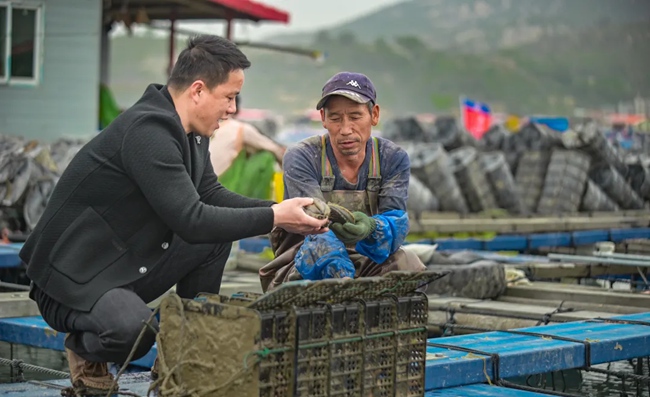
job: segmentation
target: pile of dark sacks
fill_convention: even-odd
[[[409,210],[417,220],[423,211],[441,211],[465,214],[498,211],[518,215],[532,215],[549,216],[566,213],[646,209],[650,198],[650,157],[645,154],[626,154],[612,145],[596,123],[588,120],[577,123],[565,132],[558,132],[543,125],[531,122],[522,126],[519,131],[513,133],[500,126],[493,126],[480,140],[476,140],[459,125],[454,117],[439,117],[432,123],[424,123],[411,116],[388,121],[382,132],[383,136],[403,146],[410,155],[412,170]]]
[[[417,221],[425,211],[440,211],[464,214],[479,213],[536,216],[550,216],[569,213],[645,209],[650,198],[650,157],[645,154],[621,152],[610,143],[596,122],[582,121],[571,126],[570,130],[562,133],[536,123],[529,123],[513,133],[500,126],[494,126],[478,141],[461,127],[453,117],[438,117],[433,123],[424,123],[411,116],[388,121],[382,130],[382,136],[399,144],[408,151],[411,162],[411,183],[407,206],[412,217]],[[414,251],[431,270],[450,271],[449,275],[431,284],[426,294],[482,299],[494,299],[504,292],[507,282],[504,264],[482,258],[470,252],[451,253],[437,253],[434,245],[412,244],[404,247]]]
[[[61,139],[51,144],[47,144],[34,140],[28,140],[17,137],[0,135],[0,229],[5,237],[18,241],[33,229],[41,216],[53,189],[63,171],[80,148],[84,145],[84,140]]]

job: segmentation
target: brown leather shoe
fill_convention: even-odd
[[[72,383],[73,390],[77,395],[86,396],[100,395],[104,396],[110,391],[116,390],[113,386],[114,378],[112,374],[108,371],[108,367],[106,363],[102,363],[90,362],[82,358],[70,350],[65,348],[67,355]]]

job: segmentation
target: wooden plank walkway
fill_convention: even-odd
[[[0,319],[5,318],[15,317],[32,316],[39,315],[39,312],[35,302],[30,299],[27,292],[10,292],[8,293],[0,293]]]
[[[443,298],[429,298],[428,330],[438,335],[451,331],[455,334],[470,334],[480,332],[484,330],[503,330],[555,323],[561,323],[587,320],[598,317],[606,318],[618,316],[622,314],[631,314],[647,312],[649,310],[636,307],[607,306],[603,307],[593,305],[580,309],[565,302],[556,302],[529,300],[521,302],[510,302],[504,299],[509,297],[503,297],[496,300],[483,300],[464,298],[447,297]]]
[[[608,290],[598,287],[571,284],[544,282],[535,282],[530,285],[523,285],[508,287],[505,294],[507,296],[535,299],[588,302],[593,303],[609,305],[630,306],[637,307],[650,310],[650,295],[638,293],[628,290]]]
[[[428,232],[443,233],[457,233],[461,232],[474,233],[492,232],[497,233],[529,233],[552,232],[567,232],[580,230],[647,227],[650,223],[650,211],[631,211],[625,213],[615,212],[592,214],[573,214],[549,217],[491,217],[476,215],[463,216],[453,213],[432,213],[424,214],[420,220],[411,222],[411,233],[424,233]]]

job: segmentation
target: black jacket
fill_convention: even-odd
[[[213,171],[208,150],[209,140],[184,131],[167,88],[159,85],[149,85],[141,99],[81,149],[63,173],[38,224],[20,252],[21,259],[27,264],[27,276],[50,297],[74,309],[88,311],[107,290],[129,284],[150,272],[168,247],[174,234],[189,243],[225,243],[270,232],[273,225],[272,202],[246,198],[229,191],[219,184]]]

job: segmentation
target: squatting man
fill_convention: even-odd
[[[30,297],[35,300],[45,321],[56,331],[66,333],[65,346],[70,368],[73,392],[79,395],[105,394],[112,389],[114,380],[107,368],[107,362],[124,363],[151,311],[146,305],[176,285],[178,296],[191,299],[201,292],[218,293],[225,264],[233,241],[269,233],[275,227],[300,235],[316,235],[328,232],[325,221],[306,215],[303,208],[314,203],[311,198],[296,197],[279,203],[240,196],[224,188],[213,171],[208,149],[209,140],[221,121],[236,112],[235,98],[244,84],[244,70],[250,66],[249,59],[231,42],[218,36],[204,35],[190,39],[187,46],[180,54],[166,85],[150,84],[140,99],[80,150],[62,175],[41,218],[20,253],[31,282]],[[134,360],[144,356],[155,342],[154,332],[148,331],[135,349]],[[151,375],[156,378],[155,364]]]

